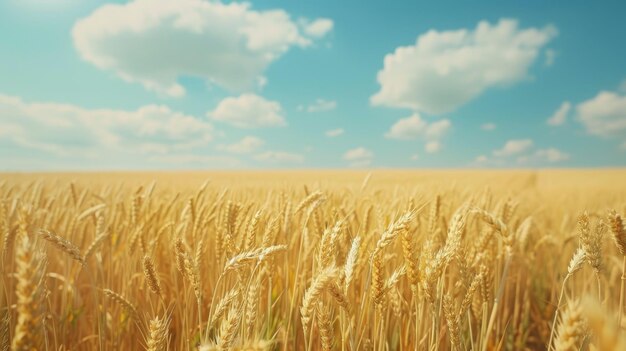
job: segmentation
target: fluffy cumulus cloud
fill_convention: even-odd
[[[333,22],[329,19],[324,19],[293,21],[289,14],[281,9],[257,11],[252,9],[249,3],[196,0],[136,0],[123,4],[109,4],[103,5],[75,24],[72,33],[75,48],[83,59],[101,69],[111,71],[127,81],[140,83],[147,89],[171,96],[185,95],[185,88],[177,82],[181,76],[199,77],[228,90],[238,92],[247,91],[263,84],[266,80],[263,74],[267,67],[292,47],[306,47],[332,30]]]
[[[344,134],[344,129],[340,128],[336,128],[338,129],[334,129],[326,131],[325,134],[328,137],[336,137],[341,135]]]
[[[566,101],[561,104],[561,105],[546,122],[548,125],[555,126],[559,126],[564,124],[571,109],[571,103],[567,101]]]
[[[577,105],[576,110],[578,119],[583,125],[589,134],[607,138],[615,137],[626,141],[626,94],[619,94],[614,92],[602,91],[593,98]]]
[[[217,149],[239,154],[244,154],[251,153],[256,151],[266,143],[262,139],[252,136],[246,136],[239,141],[235,143],[226,145],[219,145]]]
[[[494,156],[503,157],[515,155],[520,154],[530,149],[533,145],[533,141],[530,139],[520,139],[516,140],[511,140],[507,141],[503,147],[499,149],[493,151]]]
[[[337,102],[333,100],[317,99],[315,102],[307,106],[301,105],[297,106],[299,111],[305,111],[310,113],[319,112],[329,111],[334,110],[337,106]]]
[[[304,163],[304,156],[300,154],[282,151],[269,151],[256,155],[255,158],[258,161],[270,163],[280,164],[297,163]]]
[[[408,140],[423,137],[430,139],[439,139],[448,131],[451,126],[451,122],[447,119],[444,119],[430,123],[421,118],[419,114],[415,113],[409,117],[398,120],[385,135],[387,138]]]
[[[278,102],[268,100],[255,94],[243,94],[237,97],[228,97],[219,102],[215,109],[207,114],[209,118],[232,125],[239,128],[277,127],[286,125],[281,106]]]
[[[147,105],[134,110],[88,109],[68,104],[27,102],[18,97],[0,95],[0,130],[5,132],[1,144],[13,151],[26,150],[63,157],[92,159],[105,156],[135,153],[152,154],[162,154],[176,152],[185,152],[207,144],[213,139],[214,129],[210,123],[190,115],[174,111],[165,106],[155,105]]]
[[[503,19],[494,24],[482,20],[473,30],[463,29],[447,31],[431,30],[419,36],[414,45],[398,47],[395,51],[384,58],[384,66],[378,73],[379,91],[370,98],[372,104],[401,108],[407,108],[430,114],[440,114],[452,111],[480,95],[489,88],[510,85],[529,77],[529,69],[539,56],[541,51],[557,34],[557,30],[551,26],[540,28],[520,28],[516,20]]]

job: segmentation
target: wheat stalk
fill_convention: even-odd
[[[12,350],[39,350],[43,345],[44,333],[43,324],[43,318],[45,291],[43,279],[46,265],[46,256],[38,250],[35,243],[25,234],[20,235],[15,257],[16,265],[16,271],[15,275],[17,282],[15,292],[17,299],[16,307],[17,309],[17,318],[12,341]]]

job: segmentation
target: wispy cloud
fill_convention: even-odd
[[[220,168],[235,168],[242,167],[243,163],[239,159],[226,156],[201,155],[196,154],[172,154],[168,155],[155,155],[148,158],[148,162],[159,167],[166,165],[169,167],[180,169],[197,169]]]
[[[493,151],[493,155],[501,157],[504,157],[519,154],[529,149],[533,146],[533,141],[530,139],[519,139],[515,140],[511,140],[507,141],[503,147],[499,149]]]
[[[269,151],[262,153],[255,156],[256,160],[269,163],[285,164],[294,163],[304,163],[304,156],[300,154],[282,151]]]
[[[241,154],[251,153],[256,151],[266,143],[262,139],[252,136],[246,136],[236,143],[224,145],[225,144],[218,145],[218,149],[221,150],[227,151],[232,153]]]
[[[322,112],[334,110],[337,106],[337,102],[333,100],[317,99],[314,103],[307,105],[309,106],[299,105],[298,108],[299,111],[305,111],[309,113]]]
[[[363,147],[356,147],[358,148],[351,149],[344,153],[343,158],[345,160],[350,161],[350,167],[364,167],[370,165],[374,156],[373,152]]]
[[[561,104],[561,105],[546,122],[548,125],[555,126],[559,126],[564,124],[571,109],[571,103],[567,101],[566,101]]]
[[[150,152],[161,153],[188,150],[206,145],[212,141],[215,130],[211,124],[199,118],[172,110],[168,107],[160,105],[147,105],[134,110],[86,109],[76,105],[40,102],[27,102],[18,97],[0,95],[0,130],[11,131],[4,136],[17,147],[53,154],[57,156],[87,157],[105,150],[107,154],[122,153],[143,153]]]
[[[555,61],[557,56],[557,52],[555,50],[551,49],[547,49],[546,51],[545,49],[545,60],[544,62],[545,66],[549,66],[548,67],[553,65]]]
[[[496,129],[496,125],[493,123],[486,123],[482,125],[481,124],[481,129],[485,131],[494,131]]]
[[[436,153],[440,151],[441,149],[441,145],[439,142],[435,141],[431,141],[431,142],[426,143],[425,147],[425,151],[428,153]]]
[[[336,137],[341,135],[344,134],[344,129],[340,128],[336,128],[338,129],[334,129],[326,131],[325,134],[328,137]]]
[[[570,155],[562,151],[555,148],[549,148],[545,149],[541,149],[532,154],[518,157],[517,162],[520,164],[530,164],[528,165],[536,164],[549,163],[551,164],[556,163],[570,159]]]

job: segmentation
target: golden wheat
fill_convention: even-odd
[[[274,351],[443,350],[625,350],[623,312],[626,296],[626,239],[623,218],[626,207],[626,171],[568,171],[506,172],[318,172],[198,173],[7,175],[0,182],[0,239],[3,244],[0,285],[0,350],[270,350]]]

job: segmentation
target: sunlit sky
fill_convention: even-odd
[[[618,1],[366,1],[347,0],[227,2],[200,0],[145,0],[106,2],[86,0],[0,0],[0,171],[61,170],[325,168],[481,168],[626,167],[626,4]]]

